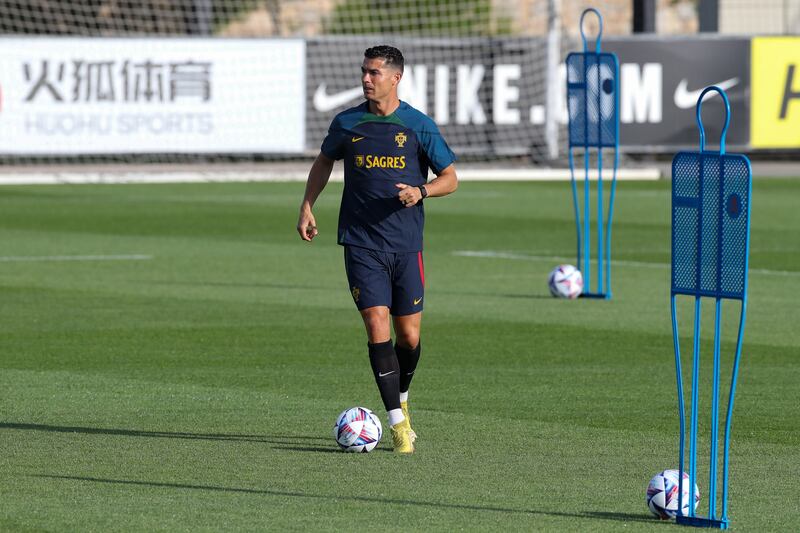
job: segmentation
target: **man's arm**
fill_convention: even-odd
[[[438,174],[436,178],[424,185],[428,197],[434,197],[445,196],[455,191],[458,186],[458,181],[454,164],[451,164]],[[410,207],[414,205],[422,199],[422,193],[420,188],[401,183],[395,184],[400,190],[398,197],[405,207]]]
[[[304,197],[300,207],[300,212],[297,226],[297,230],[303,240],[310,242],[318,233],[315,219],[312,212],[313,205],[325,187],[329,179],[335,161],[320,153],[315,160],[309,172]]]
[[[425,186],[429,197],[445,196],[455,192],[458,186],[458,181],[454,164],[451,164],[444,169],[432,180],[427,184]]]

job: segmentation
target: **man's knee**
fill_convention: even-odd
[[[383,342],[388,339],[390,335],[389,326],[389,308],[380,306],[363,309],[361,312],[370,342]]]
[[[389,309],[386,307],[381,306],[377,307],[373,307],[362,310],[362,315],[364,318],[365,323],[370,324],[381,325],[388,324],[389,314]]]
[[[414,349],[419,343],[420,334],[418,328],[409,328],[396,332],[396,343],[400,346],[407,349]]]

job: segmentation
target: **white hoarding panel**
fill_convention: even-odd
[[[0,154],[60,154],[64,155],[130,153],[299,153],[305,149],[305,43],[301,40],[192,39],[141,38],[2,38],[0,60]]]

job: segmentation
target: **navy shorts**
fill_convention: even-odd
[[[400,316],[414,314],[422,311],[424,291],[424,272],[422,252],[397,253],[378,251],[352,246],[344,246],[345,267],[352,297],[359,310],[376,306],[387,306],[393,316]]]

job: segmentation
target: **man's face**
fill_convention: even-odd
[[[373,101],[382,100],[396,89],[401,77],[400,71],[391,66],[384,66],[385,59],[379,58],[364,58],[361,69],[362,73],[361,81],[365,99]]]

